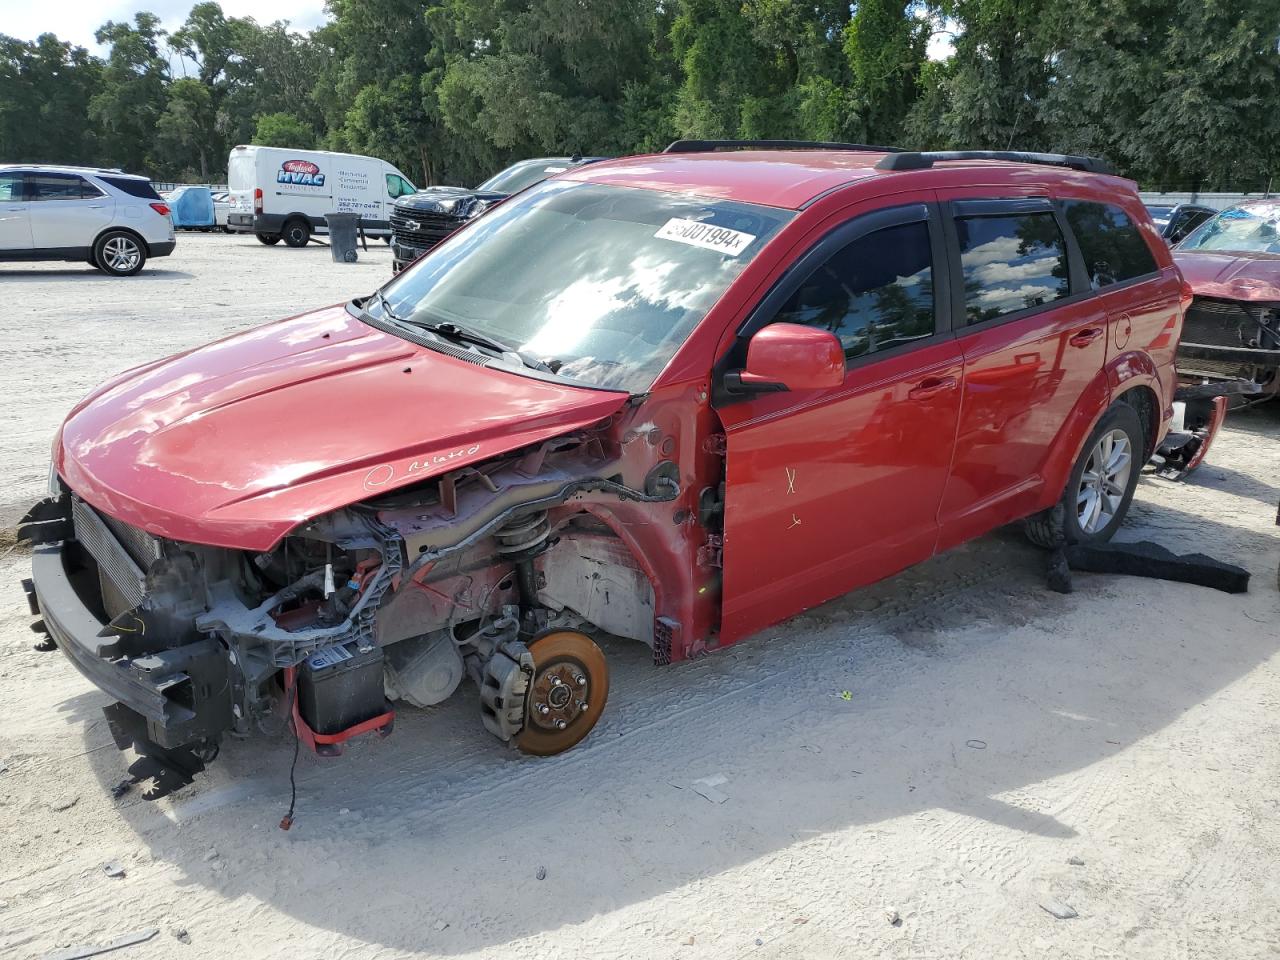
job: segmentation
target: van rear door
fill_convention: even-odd
[[[256,172],[256,149],[237,146],[229,155],[228,166],[228,222],[232,227],[250,225],[254,211],[254,190],[260,186]]]

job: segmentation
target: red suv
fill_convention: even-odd
[[[530,754],[555,754],[583,738],[603,711],[610,681],[599,634],[642,642],[660,665],[697,656],[1017,519],[1042,543],[1107,539],[1122,522],[1142,465],[1168,428],[1184,296],[1181,278],[1132,185],[1090,158],[1035,154],[898,152],[841,144],[679,142],[663,154],[591,164],[532,187],[464,228],[372,296],[272,324],[117,376],[73,409],[55,442],[50,497],[31,512],[24,533],[36,543],[29,594],[52,639],[85,675],[120,702],[107,710],[118,741],[199,763],[222,733],[251,734],[278,709],[308,746],[331,754],[353,733],[390,730],[393,700],[431,706],[471,679],[485,727]]]

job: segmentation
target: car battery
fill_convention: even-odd
[[[314,733],[325,735],[339,734],[350,728],[384,714],[387,710],[383,679],[383,653],[377,646],[362,652],[355,641],[323,648],[312,653],[299,667],[297,681],[297,706],[302,719]]]

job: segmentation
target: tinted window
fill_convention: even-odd
[[[1048,303],[1067,296],[1069,291],[1068,263],[1063,236],[1052,213],[1044,213],[958,218],[956,224],[961,251],[961,262],[964,280],[967,324],[976,324]]]
[[[149,200],[160,200],[161,198],[149,181],[138,179],[123,177],[102,176],[100,179],[115,188],[131,196]]]
[[[831,331],[839,337],[849,358],[865,355],[933,335],[935,328],[931,246],[927,223],[918,222],[881,229],[848,244],[814,272],[802,284],[775,317],[775,321],[803,324]]]
[[[22,183],[22,175],[14,173],[0,173],[0,202],[7,201],[19,201],[23,200]]]
[[[1077,240],[1094,289],[1155,272],[1158,268],[1151,252],[1137,227],[1124,211],[1115,206],[1074,200],[1063,203],[1068,223]]]
[[[28,199],[34,201],[87,199],[102,196],[100,191],[81,177],[73,175],[36,173],[27,175]]]

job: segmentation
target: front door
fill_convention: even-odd
[[[32,245],[28,208],[23,191],[23,173],[0,173],[0,251],[28,251]]]
[[[1060,434],[1068,430],[1072,413],[1105,364],[1108,316],[1082,276],[1077,254],[1075,270],[1058,214],[1047,199],[1026,198],[1013,200],[961,200],[950,203],[949,248],[954,273],[963,281],[955,285],[953,314],[964,357],[964,378],[954,462],[942,504],[940,549],[946,549],[1034,511],[1044,497],[1044,468]]]
[[[115,201],[79,175],[60,173],[27,173],[27,186],[33,243],[37,249],[89,249],[100,232],[110,224],[113,218]]]
[[[959,407],[960,353],[947,328],[948,311],[937,206],[921,202],[859,216],[836,229],[807,253],[746,324],[744,337],[770,322],[804,323],[833,331],[843,342],[848,362],[845,383],[833,391],[766,393],[720,403],[718,411],[727,439],[721,640],[729,643],[853,588],[882,578],[932,555],[937,535],[937,510],[947,476]]]

